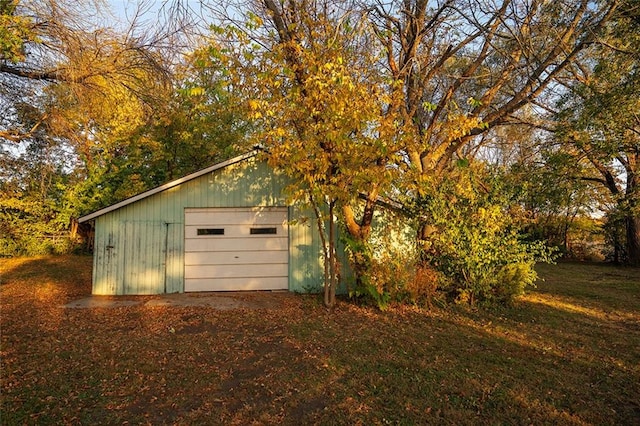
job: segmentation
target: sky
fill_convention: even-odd
[[[108,0],[108,4],[114,17],[113,27],[117,27],[121,25],[125,27],[134,17],[139,8],[144,13],[144,17],[148,20],[156,20],[160,9],[167,0],[146,0],[142,1],[136,0]]]
[[[166,13],[175,1],[169,0],[107,0],[108,5],[112,10],[115,19],[114,26],[118,24],[125,26],[135,17],[136,12],[143,11],[143,21],[157,22],[162,19],[165,11]],[[174,0],[197,11],[200,11],[201,5],[201,0]]]

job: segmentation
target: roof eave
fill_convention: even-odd
[[[174,187],[212,172],[242,161],[257,155],[260,149],[256,149],[252,151],[213,165],[209,167],[190,174],[183,177],[131,197],[107,207],[101,209],[79,218],[77,222],[83,223],[141,200],[153,195],[167,190]]]

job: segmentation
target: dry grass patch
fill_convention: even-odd
[[[545,281],[518,302],[517,308],[491,311],[449,310],[424,310],[412,307],[396,307],[384,312],[340,302],[335,314],[328,314],[315,296],[284,297],[279,309],[243,309],[220,311],[205,307],[130,306],[117,308],[65,309],[60,306],[90,293],[91,258],[71,256],[1,260],[2,424],[90,424],[94,423],[179,424],[590,424],[640,424],[640,270],[596,265],[562,264],[539,269]]]

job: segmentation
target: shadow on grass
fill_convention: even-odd
[[[407,315],[402,323],[378,321],[375,330],[357,330],[331,353],[330,361],[346,371],[340,378],[346,392],[340,396],[359,409],[351,414],[365,423],[383,418],[393,422],[421,422],[421,415],[429,413],[430,422],[453,424],[499,423],[508,424],[636,424],[640,419],[637,354],[638,335],[628,336],[631,340],[609,341],[604,344],[598,334],[576,341],[573,333],[564,333],[546,325],[544,317],[558,314],[557,310],[546,306],[530,305],[524,307],[529,318],[537,318],[540,325],[533,327],[509,317],[509,312],[499,315],[442,312],[435,314],[430,324],[426,324],[420,313]],[[580,315],[560,311],[559,316],[571,327]],[[347,391],[359,388],[356,396]],[[630,351],[620,357],[619,351]]]

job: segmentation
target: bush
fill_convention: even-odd
[[[65,254],[70,253],[77,249],[78,243],[74,241],[67,235],[30,234],[12,238],[4,238],[0,239],[0,257],[27,256],[32,256],[56,254]]]
[[[515,208],[509,193],[498,176],[490,174],[487,169],[462,162],[447,178],[422,180],[415,192],[422,195],[416,198],[411,193],[407,217],[383,213],[377,225],[377,232],[367,242],[357,241],[343,234],[343,242],[352,267],[358,267],[360,280],[350,285],[350,296],[384,309],[393,301],[414,303],[430,307],[435,303],[441,304],[448,300],[464,304],[479,305],[509,304],[529,286],[533,286],[537,277],[534,267],[537,261],[552,262],[553,250],[540,241],[530,241],[521,232],[522,222],[512,212]],[[416,229],[421,229],[421,238],[416,242]]]
[[[413,278],[406,283],[404,289],[406,297],[405,300],[409,300],[412,304],[425,305],[430,309],[434,302],[440,302],[441,300],[439,289],[440,289],[442,278],[441,274],[432,268],[424,266],[416,266]]]
[[[522,294],[527,286],[533,285],[536,278],[534,267],[536,261],[551,261],[551,251],[540,242],[525,242],[520,234],[516,221],[509,213],[509,197],[498,179],[492,176],[484,169],[475,169],[467,165],[457,168],[450,178],[424,182],[422,189],[424,195],[414,207],[413,212],[423,229],[420,245],[423,268],[430,268],[439,273],[439,286],[452,301],[468,304],[508,304],[517,296]]]
[[[517,262],[502,266],[497,273],[493,284],[494,294],[492,298],[503,303],[508,303],[512,301],[514,297],[524,294],[526,286],[534,286],[537,275],[533,268],[534,262]]]

